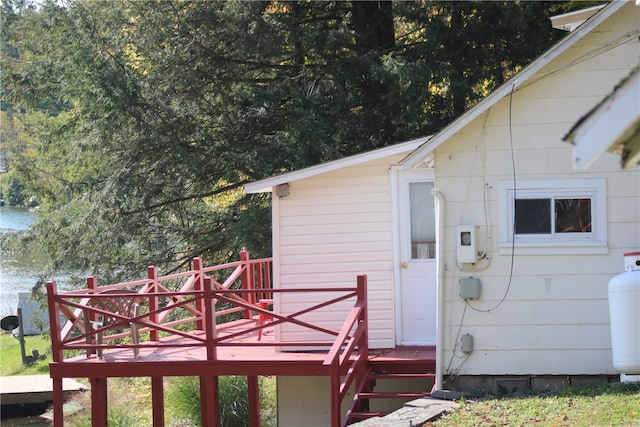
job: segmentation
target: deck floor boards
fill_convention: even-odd
[[[51,364],[51,375],[58,378],[99,376],[104,377],[161,376],[232,375],[328,375],[330,369],[323,365],[327,351],[285,351],[279,346],[274,345],[274,332],[272,326],[263,330],[261,341],[257,340],[257,331],[232,339],[234,346],[220,346],[216,348],[216,361],[207,360],[207,352],[205,346],[189,347],[146,347],[143,342],[139,350],[139,355],[136,359],[131,348],[105,349],[103,359],[82,355],[66,359],[62,362]],[[424,363],[435,363],[435,349],[431,347],[400,347],[393,349],[371,350],[369,359],[374,363],[414,364],[420,361]],[[217,326],[217,335],[221,337],[256,326],[256,319],[244,319]],[[188,342],[185,338],[177,336],[160,339],[162,343],[178,344]]]

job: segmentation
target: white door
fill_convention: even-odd
[[[434,196],[430,193],[434,186],[433,169],[420,169],[400,172],[399,181],[400,262],[400,282],[399,332],[401,345],[436,345],[437,298],[436,273],[436,214]]]

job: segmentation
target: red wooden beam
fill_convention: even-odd
[[[151,377],[152,395],[152,413],[153,427],[164,427],[164,390],[163,377]]]
[[[212,361],[216,360],[217,356],[216,355],[217,352],[215,344],[216,336],[216,329],[215,310],[214,295],[212,287],[212,279],[209,277],[204,277],[204,319],[206,338],[207,356],[207,360]]]
[[[219,376],[238,375],[248,376],[246,375],[299,376],[324,376],[329,375],[329,367],[323,366],[321,359],[301,361],[285,360],[271,360],[265,361],[257,360],[235,361],[231,360],[210,362],[204,361],[159,361],[145,362],[140,359],[136,360],[132,358],[133,362],[129,363],[120,361],[116,362],[94,359],[83,359],[79,363],[68,362],[50,365],[50,374],[52,378],[66,378],[113,377],[198,376],[207,374]]]
[[[203,426],[207,426],[216,427],[220,425],[219,400],[219,391],[218,376],[200,376],[200,391],[201,413],[201,422]]]
[[[105,377],[92,377],[94,378],[89,378],[91,386],[91,399],[92,427],[102,427],[107,426],[108,401],[107,378]]]
[[[63,427],[64,423],[63,415],[64,417],[63,407],[64,401],[63,382],[63,378],[53,378],[53,427]]]
[[[255,285],[253,281],[253,272],[251,266],[249,262],[249,252],[243,249],[240,253],[240,260],[242,263],[241,285],[241,289],[246,290],[253,290]],[[255,296],[252,292],[247,295],[247,300],[250,304],[254,304]],[[246,319],[251,319],[251,310],[245,309],[242,316]]]
[[[91,294],[97,293],[98,283],[96,276],[90,276],[86,278],[87,284],[87,288]],[[98,314],[94,311],[88,310],[84,310],[85,322],[96,322],[98,319]],[[96,342],[96,334],[90,331],[85,329],[85,335],[87,344],[91,344]],[[87,349],[86,352],[87,356],[96,354],[96,349],[95,348],[91,349]],[[88,299],[87,302],[88,305]]]
[[[150,316],[151,323],[158,324],[158,316],[156,312],[158,309],[158,297],[149,297],[149,310],[152,314]],[[158,292],[157,285],[157,269],[153,266],[149,266],[147,269],[148,278],[151,282],[151,290],[154,294]],[[151,341],[159,341],[159,333],[157,329],[154,329],[149,332]]]
[[[194,290],[197,292],[203,291],[204,287],[204,281],[203,264],[201,258],[198,257],[193,259],[193,267],[195,271],[197,278],[194,284]],[[200,299],[196,301],[196,308],[199,313],[204,313],[204,301]],[[196,324],[196,329],[201,330],[205,330],[204,319],[202,314]]]
[[[49,315],[50,329],[52,331],[51,335],[52,345],[52,358],[54,362],[62,362],[64,359],[60,341],[61,341],[60,332],[60,319],[59,315],[60,309],[60,305],[57,298],[57,289],[55,281],[50,281],[46,283],[47,293],[47,299]]]
[[[249,409],[249,423],[250,427],[261,427],[260,399],[259,396],[259,384],[257,376],[247,376],[248,401]]]

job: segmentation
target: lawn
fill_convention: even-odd
[[[551,426],[640,426],[640,384],[624,384],[616,383],[585,388],[575,389],[571,388],[540,395],[501,397],[489,397],[476,400],[463,400],[460,408],[432,422],[425,424],[425,426],[503,426],[528,426],[532,425]]]
[[[38,375],[49,374],[49,363],[51,362],[50,343],[50,337],[47,335],[25,336],[25,351],[26,355],[32,355],[32,350],[37,349],[42,358],[27,366],[22,364],[21,350],[19,341],[8,333],[4,332],[0,334],[0,376],[25,375]]]

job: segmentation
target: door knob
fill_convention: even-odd
[[[406,262],[402,262],[401,266],[403,269],[407,269],[409,265],[408,262],[404,261]]]

